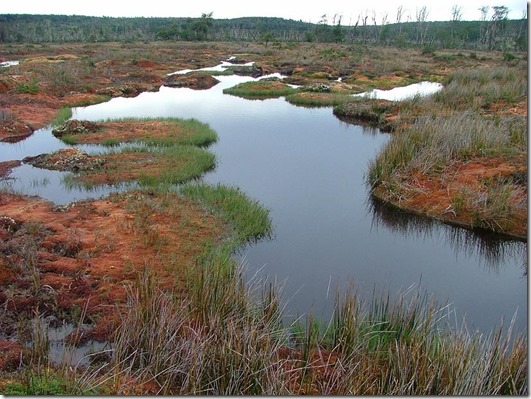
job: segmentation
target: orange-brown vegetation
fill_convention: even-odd
[[[223,233],[224,227],[218,220],[197,206],[175,195],[155,196],[136,191],[99,200],[78,202],[68,206],[55,207],[47,201],[2,193],[0,197],[0,238],[0,270],[3,302],[12,319],[3,321],[5,325],[24,314],[31,318],[35,310],[67,319],[74,308],[87,308],[87,320],[94,323],[93,338],[108,339],[114,327],[120,306],[124,304],[127,286],[131,286],[138,272],[147,267],[157,277],[161,285],[175,292],[186,292],[186,283],[206,245],[216,242]]]

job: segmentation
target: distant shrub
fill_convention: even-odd
[[[504,61],[511,61],[517,58],[515,55],[510,52],[505,52],[503,56]]]
[[[22,82],[18,83],[15,89],[15,92],[22,94],[35,94],[39,92],[40,88],[39,82],[36,78],[32,78],[30,81],[26,82]]]

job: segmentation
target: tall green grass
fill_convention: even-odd
[[[335,311],[328,325],[317,322],[310,313],[305,328],[299,330],[295,340],[292,326],[283,326],[283,306],[279,287],[256,280],[245,283],[244,270],[232,260],[216,258],[200,265],[195,279],[189,284],[187,297],[162,290],[153,274],[146,270],[140,272],[128,290],[127,302],[113,337],[112,356],[102,363],[91,363],[85,368],[53,368],[45,362],[40,346],[35,348],[38,368],[9,383],[3,392],[10,394],[91,394],[103,393],[117,395],[142,394],[187,395],[386,395],[468,395],[528,395],[528,364],[526,335],[513,332],[514,319],[507,325],[500,324],[488,334],[472,333],[452,322],[452,311],[448,305],[441,305],[420,289],[412,287],[392,299],[385,293],[375,293],[367,302],[352,288],[337,294]]]
[[[214,154],[203,149],[187,145],[178,145],[174,146],[164,147],[158,150],[148,149],[151,153],[155,154],[155,159],[160,158],[162,167],[160,173],[154,176],[150,175],[140,175],[138,179],[140,186],[153,186],[162,185],[162,186],[181,183],[198,178],[208,171],[215,167],[216,162]]]
[[[192,301],[177,302],[167,294],[157,289],[148,275],[144,274],[129,295],[128,309],[116,334],[114,345],[115,350],[109,378],[117,388],[118,394],[128,389],[130,384],[140,384],[149,381],[156,384],[159,394],[242,395],[261,395],[287,393],[282,376],[282,361],[276,356],[282,341],[277,329],[278,323],[249,299],[249,293],[242,288],[241,275],[236,273],[226,274],[226,268],[213,265],[202,270],[201,277],[192,289]]]
[[[374,160],[370,161],[366,181],[373,190],[380,186],[383,190],[383,198],[394,201],[406,198],[410,194],[409,181],[414,173],[420,172],[444,180],[447,167],[457,162],[463,162],[484,157],[495,157],[503,159],[514,157],[523,158],[527,150],[527,121],[522,117],[501,117],[495,120],[485,118],[471,111],[467,111],[443,117],[423,117],[410,127],[394,135]],[[483,188],[479,189],[464,188],[456,194],[449,194],[453,214],[465,213],[472,216],[471,227],[479,227],[510,234],[517,226],[519,215],[525,214],[527,203],[527,192],[522,183],[526,181],[517,174],[510,179],[483,179],[480,183]]]

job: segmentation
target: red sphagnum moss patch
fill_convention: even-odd
[[[127,286],[131,286],[139,273],[145,268],[149,269],[156,277],[160,286],[182,293],[187,291],[187,280],[195,267],[197,257],[202,254],[207,243],[216,242],[225,230],[222,223],[191,202],[175,195],[149,195],[135,192],[121,195],[114,195],[106,199],[80,202],[69,206],[57,208],[45,200],[2,193],[0,197],[0,216],[13,221],[13,229],[7,224],[0,226],[2,234],[2,245],[0,253],[0,275],[7,278],[0,280],[0,285],[14,291],[10,298],[6,298],[6,307],[14,312],[30,316],[35,308],[58,314],[71,312],[75,307],[81,309],[86,308],[88,319],[95,322],[94,338],[107,339],[116,322],[120,306],[125,304]],[[34,253],[30,255],[36,269],[30,273],[38,275],[38,287],[28,286],[27,272],[22,265],[27,254],[14,250],[12,244],[30,251],[29,242],[33,246]],[[34,233],[35,227],[24,235],[22,226],[38,226],[39,234]],[[37,294],[32,298],[27,295],[32,290],[37,290]]]

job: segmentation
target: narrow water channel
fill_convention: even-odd
[[[287,313],[294,317],[310,312],[327,320],[332,312],[335,291],[351,284],[368,300],[376,293],[388,291],[391,297],[415,285],[454,309],[456,325],[465,317],[468,329],[489,332],[504,319],[506,325],[517,312],[516,326],[521,332],[527,329],[527,244],[489,235],[481,235],[392,209],[371,200],[363,180],[368,164],[390,137],[376,130],[345,123],[333,116],[331,108],[306,108],[292,106],[283,99],[248,100],[223,94],[221,90],[252,78],[225,75],[219,84],[206,91],[163,87],[156,93],[144,93],[134,98],[116,98],[106,103],[75,109],[73,118],[93,121],[123,117],[170,117],[195,118],[210,125],[219,134],[219,141],[209,148],[217,157],[217,168],[203,177],[205,181],[236,186],[268,208],[274,225],[274,237],[244,248],[240,254],[250,276],[256,274],[282,284]],[[107,194],[109,187],[90,193],[72,190],[61,185],[61,173],[38,172],[27,165],[15,169],[11,183],[13,189],[39,195],[58,203]],[[0,160],[17,159],[65,147],[44,128],[20,144],[0,144]]]

